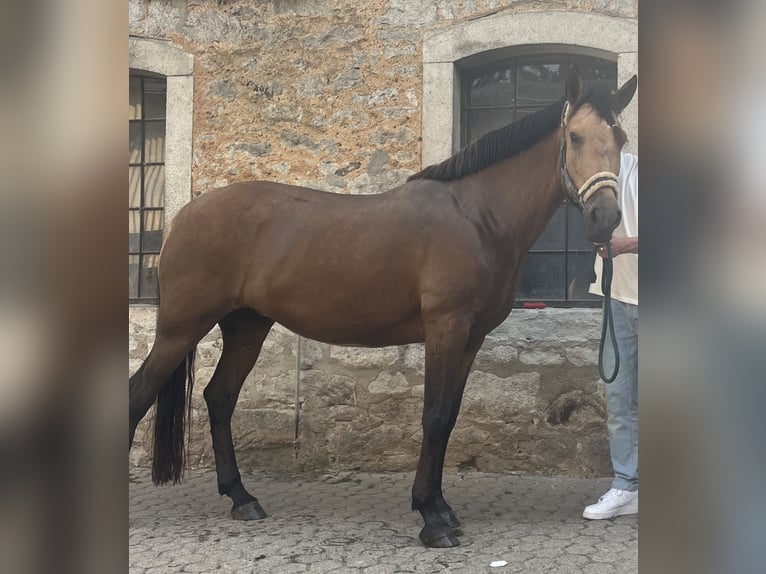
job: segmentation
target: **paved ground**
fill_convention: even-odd
[[[214,471],[195,471],[183,484],[173,487],[154,487],[146,470],[132,470],[130,488],[130,574],[152,574],[178,572],[194,572],[380,574],[403,572],[428,573],[551,573],[618,574],[637,573],[638,519],[634,516],[594,522],[581,519],[582,508],[608,488],[609,479],[590,480],[528,477],[471,472],[445,475],[444,492],[462,522],[461,546],[451,549],[425,549],[419,541],[420,514],[409,510],[413,473],[380,474],[344,473],[331,476],[292,478],[261,473],[244,476],[245,484],[270,515],[265,520],[245,523],[229,518],[230,500],[218,496]],[[496,559],[508,562],[504,567],[489,567]]]

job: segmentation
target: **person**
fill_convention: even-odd
[[[618,374],[613,382],[606,385],[607,425],[614,477],[610,489],[595,503],[584,508],[583,517],[587,519],[606,519],[638,512],[638,254],[638,156],[622,152],[618,184],[618,199],[622,213],[621,223],[615,230],[610,241],[613,261],[613,275],[611,287],[611,305],[620,363]],[[594,268],[597,278],[590,288],[591,293],[602,295],[601,288],[602,259],[608,257],[606,244],[598,246]],[[604,349],[605,373],[613,372],[613,354]]]

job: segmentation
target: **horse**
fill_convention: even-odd
[[[217,322],[223,338],[222,356],[203,394],[209,414],[219,493],[231,497],[233,519],[258,520],[267,516],[259,501],[244,488],[236,462],[230,422],[242,384],[255,364],[267,334],[275,322],[304,337],[335,345],[374,347],[425,343],[423,437],[412,493],[412,509],[419,511],[425,524],[418,537],[426,547],[458,547],[457,529],[461,522],[442,494],[443,465],[449,437],[457,418],[468,373],[485,337],[510,315],[525,255],[567,195],[583,212],[587,238],[595,243],[606,243],[622,217],[616,199],[620,151],[627,138],[617,119],[637,89],[636,75],[616,91],[586,89],[575,70],[566,77],[564,97],[544,108],[478,139],[450,158],[411,176],[403,185],[376,195],[344,195],[270,182],[240,182],[205,193],[184,206],[171,224],[161,250],[158,273],[160,297],[154,346],[129,383],[130,445],[139,422],[156,400],[152,474],[155,484],[180,481],[184,467],[184,430],[189,418],[194,354],[198,342]]]

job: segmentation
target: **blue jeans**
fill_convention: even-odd
[[[612,464],[615,476],[611,488],[634,491],[638,489],[638,306],[618,301],[612,299],[612,314],[619,353],[620,367],[617,376],[613,382],[606,385],[607,423]],[[605,372],[608,376],[613,371],[614,359],[609,337],[604,352],[604,362]]]

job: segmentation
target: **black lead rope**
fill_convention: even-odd
[[[613,264],[611,248],[609,241],[606,245],[607,253],[607,258],[603,259],[601,285],[604,298],[604,306],[598,362],[599,375],[604,382],[608,384],[614,381],[619,371],[620,364],[616,336],[614,330],[611,301],[611,284],[613,273]],[[607,377],[604,372],[603,359],[603,355],[607,334],[609,330],[614,356],[614,369],[611,376]]]

